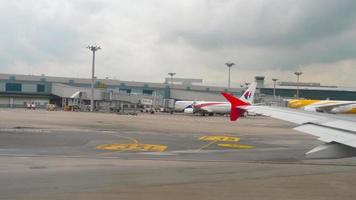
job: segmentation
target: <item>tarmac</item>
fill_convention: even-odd
[[[293,130],[294,124],[261,116],[252,116],[243,118],[236,122],[230,122],[228,117],[220,116],[206,117],[159,113],[153,114],[123,115],[103,113],[90,113],[13,109],[0,109],[0,199],[160,199],[313,199],[356,199],[356,158],[322,160],[306,159],[303,154],[320,143],[315,137]]]

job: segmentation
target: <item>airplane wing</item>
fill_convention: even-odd
[[[356,102],[352,101],[343,101],[339,102],[330,102],[323,104],[308,105],[307,107],[313,108],[317,111],[322,112],[326,112],[330,113],[332,109],[337,107],[351,105],[356,103]]]
[[[251,105],[247,104],[230,94],[222,92],[222,94],[231,104],[231,113],[230,120],[234,121],[238,119],[242,112],[235,112],[235,116],[232,116],[234,110],[250,111],[286,121],[295,123],[300,125],[293,129],[316,136],[320,140],[326,143],[319,146],[306,153],[306,156],[310,158],[336,158],[356,156],[356,118],[338,116],[322,113],[310,112],[278,107],[272,107],[257,105]]]
[[[249,106],[246,110],[251,110],[257,113],[269,116],[286,121],[295,123],[300,125],[293,129],[316,136],[321,141],[326,143],[317,147],[306,153],[306,156],[310,158],[336,158],[356,156],[356,119],[354,118],[337,116],[334,115],[303,111],[277,107],[257,106]]]

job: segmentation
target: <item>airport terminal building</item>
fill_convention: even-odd
[[[220,93],[222,91],[227,91],[227,89],[222,87],[203,86],[193,85],[193,83],[203,81],[199,79],[182,79],[176,78],[172,79],[168,79],[163,83],[141,82],[106,79],[98,79],[95,81],[94,98],[96,107],[116,107],[126,103],[131,104],[145,104],[163,107],[172,107],[172,100],[199,100],[201,99],[213,101],[222,101],[224,100]],[[34,103],[39,107],[44,107],[49,103],[61,106],[79,104],[84,105],[88,105],[91,97],[91,79],[77,78],[56,77],[41,75],[42,76],[30,75],[8,74],[0,74],[0,107],[5,107],[14,108],[25,107],[27,103]],[[239,95],[243,90],[242,88],[231,88],[229,91]]]
[[[144,104],[162,107],[172,107],[172,100],[193,100],[224,101],[224,98],[219,93],[223,91],[229,91],[235,95],[239,95],[245,90],[244,86],[237,88],[214,87],[212,86],[196,85],[195,83],[202,83],[201,79],[166,78],[164,83],[141,82],[106,79],[98,79],[95,81],[94,98],[96,107],[116,107],[128,104]],[[26,107],[26,103],[34,103],[39,107],[44,107],[50,103],[62,107],[66,105],[89,105],[91,94],[91,79],[45,76],[10,74],[0,74],[0,107],[13,108],[17,108]],[[356,100],[356,88],[350,88],[331,86],[322,86],[317,83],[299,83],[299,93],[301,98],[320,99],[347,100]],[[275,85],[266,85],[262,76],[256,76],[255,80],[258,84],[257,96],[257,101],[262,102],[272,98],[275,90],[276,96],[280,98],[294,98],[296,93],[297,84],[293,82],[280,82]]]
[[[285,82],[278,82],[275,87],[272,85],[265,85],[259,89],[261,93],[266,96],[273,96],[275,91],[275,96],[283,98],[296,98],[296,93],[298,87],[299,89],[299,97],[305,99],[328,100],[326,99],[335,100],[356,100],[356,88],[350,87],[326,86],[324,86],[319,83],[307,83]]]

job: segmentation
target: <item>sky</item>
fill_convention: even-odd
[[[295,71],[302,71],[301,82],[320,82],[324,85],[335,85],[356,87],[356,22],[356,1],[352,0],[189,0],[53,0],[17,0],[1,2],[0,11],[3,15],[0,19],[0,73],[6,73],[77,77],[91,77],[91,54],[86,45],[100,45],[102,49],[96,52],[96,77],[101,78],[107,77],[121,80],[163,82],[169,72],[175,72],[178,78],[202,78],[205,85],[227,86],[228,69],[224,63],[233,61],[236,65],[231,68],[231,86],[236,87],[245,82],[251,82],[255,75],[265,76],[268,84],[273,77],[283,81],[296,81]]]

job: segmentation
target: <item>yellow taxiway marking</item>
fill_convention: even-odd
[[[204,141],[212,141],[227,142],[236,142],[240,141],[240,138],[233,136],[203,136],[199,138],[199,140]]]
[[[217,146],[227,148],[243,149],[250,149],[255,148],[254,146],[239,144],[217,144]]]
[[[214,136],[203,136],[199,138],[199,140],[204,141],[210,141],[210,143],[206,144],[199,149],[200,150],[204,149],[218,142],[228,142],[226,143],[220,143],[216,145],[219,147],[226,148],[245,149],[249,149],[254,148],[254,146],[239,144],[237,143],[241,140],[240,139],[239,137],[231,136],[220,136],[216,135]]]
[[[118,152],[127,151],[145,151],[162,152],[166,150],[167,148],[168,147],[164,145],[150,144],[130,143],[132,144],[112,144],[100,145],[96,147],[96,149],[103,150],[109,150]]]
[[[122,144],[118,143],[111,144],[107,144],[96,146],[96,149],[103,150],[108,150],[111,152],[100,153],[95,155],[102,156],[108,156],[115,153],[129,151],[138,151],[157,152],[161,152],[165,151],[168,147],[164,145],[154,144],[143,144],[139,143],[139,141],[131,137],[125,136],[118,136],[118,137],[127,139],[131,142]]]

